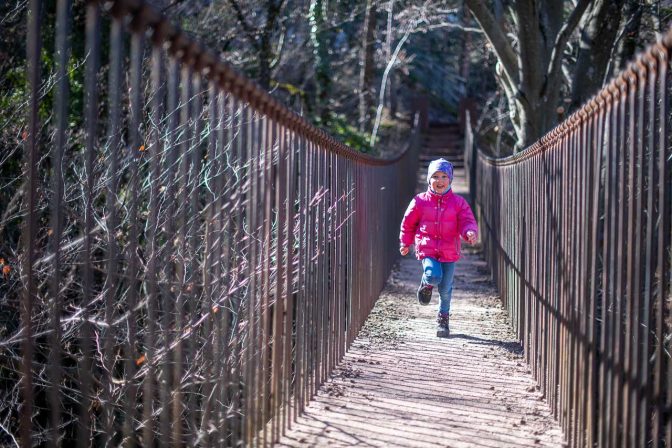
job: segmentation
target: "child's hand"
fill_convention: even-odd
[[[401,246],[399,250],[402,256],[406,256],[409,252],[409,247],[407,246]]]
[[[472,231],[474,230],[470,230],[466,232],[466,242],[469,244],[475,244],[476,242],[476,232]]]

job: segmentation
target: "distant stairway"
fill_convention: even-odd
[[[424,139],[419,156],[419,172],[421,175],[418,179],[418,187],[420,191],[426,189],[426,174],[429,163],[434,159],[443,158],[451,162],[455,166],[457,177],[463,173],[464,166],[463,145],[463,137],[456,122],[455,124],[430,124],[429,128],[424,134]]]

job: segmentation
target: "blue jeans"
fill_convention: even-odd
[[[439,312],[446,313],[450,312],[450,308],[452,293],[455,262],[440,262],[433,258],[427,257],[422,260],[423,273],[422,284],[429,284],[438,287],[440,298],[440,305]]]

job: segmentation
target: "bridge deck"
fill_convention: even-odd
[[[435,318],[438,307],[436,293],[429,307],[417,305],[415,294],[420,274],[420,264],[411,255],[404,258],[390,277],[386,287],[359,336],[339,367],[308,407],[303,415],[277,446],[296,447],[317,446],[412,446],[487,447],[561,447],[563,438],[559,425],[553,418],[522,357],[522,348],[511,331],[485,264],[476,250],[472,250],[457,264],[452,310],[450,339],[440,339],[435,336]],[[463,170],[457,170],[454,186],[457,193],[466,193]]]
[[[360,335],[330,381],[323,386],[305,413],[277,446],[296,447],[317,446],[409,446],[490,447],[561,447],[562,437],[561,430],[550,414],[521,355],[522,350],[509,328],[486,269],[478,254],[468,254],[457,266],[451,325],[452,335],[447,339],[437,339],[435,333],[436,297],[428,308],[415,304],[414,293],[420,270],[417,261],[407,257],[393,274]]]

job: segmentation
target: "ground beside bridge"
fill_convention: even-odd
[[[451,336],[446,339],[437,339],[435,322],[439,299],[435,290],[430,307],[418,305],[415,295],[421,272],[420,263],[411,255],[400,260],[364,327],[341,363],[297,422],[277,446],[288,447],[324,446],[405,447],[562,447],[563,436],[532,376],[522,356],[522,349],[511,329],[486,265],[476,248],[469,250],[457,265],[451,314]],[[424,188],[426,164],[436,155],[427,151],[433,141],[448,142],[453,135],[436,136],[431,131],[418,175],[419,188]],[[463,169],[458,164],[453,188],[459,195],[467,192]]]

